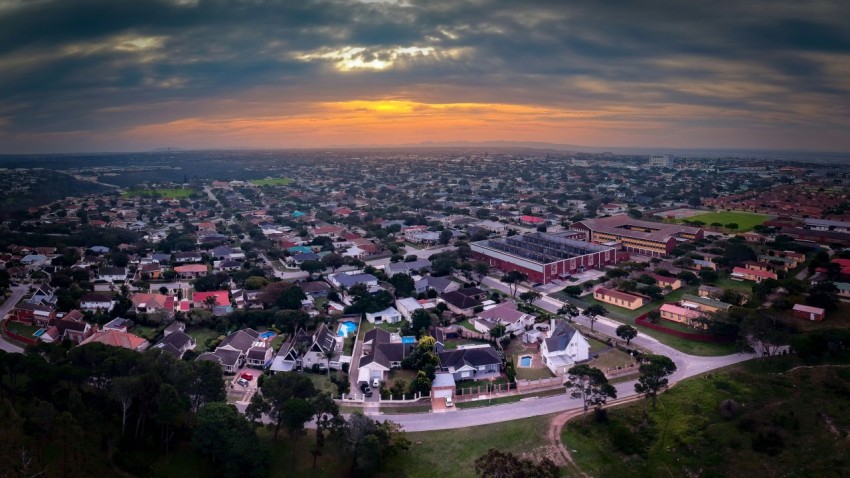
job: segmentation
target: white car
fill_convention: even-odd
[[[446,407],[453,407],[454,405],[453,401],[451,397],[446,397],[445,400]]]
[[[380,387],[380,379],[376,378],[374,378],[372,382],[372,388],[379,389]]]

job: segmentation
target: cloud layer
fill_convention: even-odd
[[[362,144],[396,144],[423,141],[531,140],[603,146],[731,147],[850,150],[850,47],[850,1],[642,1],[357,1],[91,0],[0,0],[0,152],[132,150],[162,147],[313,147]]]

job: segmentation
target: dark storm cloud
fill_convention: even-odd
[[[834,72],[850,59],[850,31],[844,24],[850,15],[850,2],[744,1],[471,1],[362,2],[348,1],[185,1],[96,0],[0,2],[0,119],[0,132],[20,133],[102,130],[223,112],[203,103],[242,98],[261,91],[275,104],[404,96],[428,102],[499,102],[552,105],[588,109],[624,104],[640,107],[662,104],[791,115],[798,110],[817,110],[820,104],[803,104],[797,97],[840,106],[819,121],[846,124],[848,87]],[[340,50],[362,48],[349,56],[362,62],[396,62],[386,70],[343,69]],[[398,54],[398,48],[430,48],[429,55]]]

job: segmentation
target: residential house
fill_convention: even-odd
[[[181,326],[185,327],[182,322],[174,321],[169,327],[174,324],[179,324],[176,329],[169,332],[156,344],[153,347],[164,351],[170,353],[178,358],[182,358],[186,351],[193,350],[196,346],[196,342],[194,338],[185,333]]]
[[[432,410],[437,411],[445,410],[448,403],[452,403],[454,399],[456,387],[456,383],[453,374],[449,373],[437,372],[431,386],[431,392]]]
[[[502,360],[495,348],[488,344],[483,345],[462,346],[455,350],[445,351],[438,354],[442,371],[451,373],[456,381],[467,380],[485,380],[499,377],[500,373]]]
[[[80,299],[80,308],[85,311],[103,311],[107,312],[111,311],[114,306],[115,302],[114,302],[111,294],[94,292],[84,294]]]
[[[83,320],[83,314],[78,310],[74,310],[61,317],[58,317],[54,325],[47,329],[39,338],[42,341],[50,343],[60,342],[64,340],[68,340],[78,345],[93,334],[98,328]]]
[[[201,254],[197,252],[178,252],[174,254],[174,263],[185,264],[192,263],[201,262],[203,258]]]
[[[93,343],[100,343],[106,345],[125,348],[130,350],[141,351],[145,350],[149,345],[146,339],[130,333],[117,330],[102,330],[94,333],[78,344],[82,346]]]
[[[19,302],[12,310],[10,315],[14,320],[42,327],[47,327],[53,324],[56,319],[56,307],[52,305],[36,304],[25,302]]]
[[[403,344],[400,337],[380,328],[376,328],[364,334],[363,347],[363,355],[360,360],[360,374],[368,374],[370,382],[375,379],[384,381],[388,371],[394,368],[400,368],[404,357],[410,353],[415,344]]]
[[[127,276],[127,269],[124,267],[102,267],[98,269],[98,275],[97,280],[109,282],[122,282],[126,280]]]
[[[518,310],[516,304],[512,302],[504,302],[484,309],[477,314],[476,318],[471,321],[475,329],[482,333],[489,333],[492,328],[498,325],[504,326],[507,334],[511,333],[518,334],[534,324],[536,316]]]
[[[405,262],[389,263],[385,268],[385,272],[388,277],[392,277],[397,274],[405,274],[413,276],[421,271],[429,271],[431,267],[431,262],[426,259],[419,259],[411,262]]]
[[[617,290],[609,289],[603,287],[599,287],[593,291],[593,299],[613,305],[631,310],[637,309],[643,306],[646,302],[645,298]]]
[[[378,283],[378,279],[374,275],[358,272],[343,272],[329,275],[328,277],[329,282],[335,287],[340,288],[344,287],[348,289],[358,284],[362,284],[368,287],[377,287]]]
[[[169,317],[172,316],[175,310],[175,299],[173,296],[157,294],[141,293],[134,293],[130,297],[133,309],[137,314],[147,314],[162,313]]]
[[[303,282],[299,284],[299,286],[305,294],[315,299],[321,297],[327,297],[330,290],[330,286],[326,282],[322,281],[313,281],[309,282]]]
[[[190,264],[176,267],[174,269],[179,275],[181,278],[188,279],[205,276],[209,273],[206,265],[200,264]]]
[[[313,341],[302,357],[302,368],[312,368],[315,364],[320,368],[330,368],[334,356],[338,356],[342,350],[342,340],[328,328],[326,324],[321,323],[313,335]]]
[[[415,290],[417,294],[426,293],[429,289],[437,292],[437,294],[442,294],[460,289],[460,284],[447,277],[441,276],[442,277],[426,276],[414,282]]]
[[[259,338],[261,333],[249,328],[237,331],[227,336],[215,350],[214,352],[209,352],[199,355],[196,360],[209,361],[213,361],[219,363],[222,367],[225,373],[236,373],[241,366],[245,363],[248,351],[253,347],[257,346],[261,346],[265,343]]]
[[[301,368],[303,354],[314,344],[314,337],[306,332],[302,328],[297,330],[295,334],[282,344],[269,369],[273,373],[294,371]]]
[[[587,340],[574,328],[565,321],[552,319],[548,336],[541,341],[540,351],[543,362],[555,376],[562,376],[566,374],[567,370],[577,363],[589,360],[590,346]]]
[[[470,296],[463,294],[460,290],[442,293],[440,297],[447,306],[449,310],[456,314],[468,317],[472,317],[475,313],[476,308],[482,307],[482,302],[474,296]]]
[[[399,312],[404,319],[410,321],[414,312],[419,309],[423,309],[423,307],[415,298],[405,298],[397,299],[395,303],[395,307]]]
[[[389,307],[384,310],[372,313],[366,313],[366,320],[372,324],[391,323],[399,323],[402,319],[402,315],[399,311],[392,307]]]
[[[102,329],[103,331],[113,330],[121,332],[129,332],[129,330],[133,328],[134,322],[131,320],[119,317],[112,320],[103,326]]]
[[[35,286],[31,296],[26,302],[32,304],[55,305],[58,299],[55,294],[55,289],[47,283],[43,283]]]
[[[210,310],[216,316],[225,315],[234,311],[229,297],[229,292],[225,290],[219,291],[195,292],[192,297],[192,308]]]

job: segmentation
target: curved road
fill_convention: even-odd
[[[563,395],[549,397],[525,399],[511,404],[452,411],[443,413],[403,414],[383,414],[379,418],[394,421],[410,432],[460,428],[508,421],[561,412],[582,408],[582,401]],[[724,367],[754,358],[754,354],[741,353],[716,357],[706,357],[687,354],[664,344],[654,338],[640,332],[631,342],[657,354],[669,356],[677,364],[677,370],[670,378],[670,385],[687,378],[712,370]],[[621,323],[605,318],[599,318],[594,325],[594,329],[616,338],[615,330]],[[615,384],[618,399],[635,396],[634,387],[636,380]],[[534,304],[551,312],[557,311],[564,303],[546,295]],[[509,293],[506,285],[493,278],[484,278],[483,285]],[[575,321],[590,328],[590,322],[583,316],[579,316]],[[521,287],[518,293],[529,289]]]

